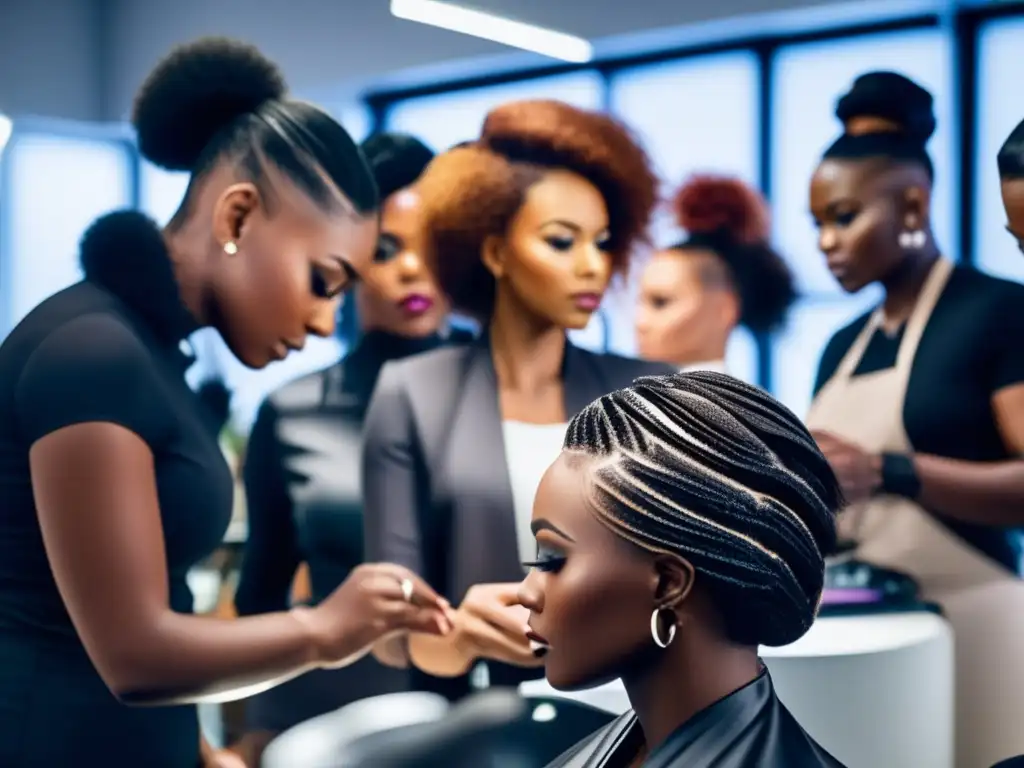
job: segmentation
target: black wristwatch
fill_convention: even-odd
[[[912,459],[910,455],[895,453],[883,453],[882,457],[881,478],[882,482],[881,486],[882,492],[914,500],[920,495],[921,483]]]

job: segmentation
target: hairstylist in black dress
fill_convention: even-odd
[[[1024,699],[1024,583],[1019,581],[1012,532],[1024,519],[1024,359],[1019,342],[1024,336],[1024,287],[957,266],[940,255],[928,224],[932,168],[924,147],[935,126],[930,93],[894,73],[871,73],[858,79],[836,109],[847,130],[826,153],[811,182],[811,208],[820,228],[819,244],[837,281],[850,293],[879,281],[886,292],[882,305],[836,333],[824,351],[808,422],[840,478],[852,506],[839,517],[842,536],[857,543],[857,559],[907,573],[917,580],[925,598],[939,603],[954,629],[956,649],[956,764],[965,768],[983,768],[1004,757],[1024,751],[1024,735],[1019,726]]]
[[[232,479],[195,395],[185,385],[181,340],[200,325],[214,326],[241,362],[258,369],[302,344],[307,333],[332,334],[339,295],[370,265],[377,240],[378,192],[361,153],[341,126],[316,107],[286,99],[278,70],[253,48],[222,40],[206,40],[177,49],[151,73],[134,104],[141,153],[159,166],[193,173],[184,204],[163,233],[137,212],[114,213],[94,223],[81,245],[86,280],[46,300],[24,319],[0,347],[0,764],[7,768],[48,768],[89,765],[194,768],[200,762],[200,735],[194,701],[271,684],[320,665],[350,663],[389,630],[444,631],[445,606],[414,574],[394,565],[360,567],[320,606],[234,620],[194,616],[185,572],[218,544],[227,526],[232,502]]]
[[[236,600],[238,613],[245,615],[288,609],[291,586],[300,563],[308,564],[314,605],[324,600],[363,559],[362,495],[360,485],[363,417],[380,369],[387,362],[439,346],[438,328],[445,319],[448,306],[425,266],[421,251],[420,198],[413,185],[434,154],[417,139],[404,135],[379,134],[361,145],[382,196],[381,232],[373,265],[366,269],[363,283],[354,290],[362,336],[345,359],[325,370],[300,379],[273,393],[260,409],[249,442],[244,470],[249,532]],[[381,665],[369,656],[344,669],[315,671],[251,699],[246,708],[253,745],[258,751],[271,735],[358,699],[407,688],[408,673]]]

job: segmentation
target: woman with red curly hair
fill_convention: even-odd
[[[643,358],[670,363],[684,371],[703,370],[726,372],[726,346],[737,324],[757,333],[767,333],[781,325],[796,296],[793,277],[783,258],[769,244],[769,219],[767,206],[759,193],[738,179],[703,175],[690,178],[675,195],[674,206],[678,223],[688,234],[688,238],[654,254],[643,272],[636,321],[637,347]]]
[[[456,310],[478,319],[485,330],[478,343],[429,353],[385,366],[367,415],[364,466],[366,556],[372,560],[383,558],[409,566],[459,607],[451,639],[437,644],[418,634],[379,646],[375,652],[386,664],[415,667],[437,678],[422,684],[456,697],[469,691],[468,671],[479,658],[495,662],[483,668],[492,684],[512,685],[541,673],[521,667],[539,667],[526,635],[526,611],[514,603],[524,561],[536,559],[530,523],[534,494],[543,473],[560,452],[567,421],[591,401],[646,374],[665,372],[665,367],[617,356],[584,351],[567,342],[566,331],[586,327],[614,276],[626,272],[634,244],[644,235],[656,198],[656,181],[645,153],[624,127],[610,117],[552,101],[525,101],[502,105],[487,116],[480,139],[437,157],[419,181],[433,261],[440,284]]]

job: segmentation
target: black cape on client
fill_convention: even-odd
[[[777,698],[768,672],[764,671],[756,680],[702,711],[674,731],[643,763],[644,768],[807,768],[846,768],[814,742]],[[627,768],[633,764],[642,744],[642,734],[635,713],[628,712],[574,747],[548,766],[548,768]]]

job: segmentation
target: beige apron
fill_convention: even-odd
[[[845,510],[839,517],[840,538],[857,541],[856,558],[909,574],[918,580],[925,598],[940,604],[954,631],[956,651],[956,768],[989,768],[1000,759],[1024,753],[1024,583],[961,540],[918,505],[900,497],[884,495]],[[839,365],[836,372],[813,400],[807,420],[808,428],[832,433],[872,453],[913,451],[903,425],[904,400],[912,365],[923,331],[953,269],[951,261],[937,260],[906,325],[894,368],[851,377],[882,319],[881,309],[876,310]]]

